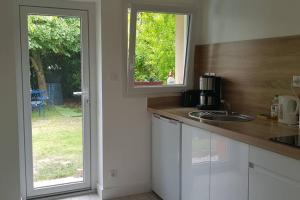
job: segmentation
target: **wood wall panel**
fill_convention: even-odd
[[[284,95],[291,95],[291,83],[293,75],[300,75],[300,36],[290,36],[288,37],[274,38],[234,42],[205,45],[200,45],[196,47],[195,56],[195,85],[197,89],[199,86],[198,80],[200,75],[206,72],[213,72],[223,78],[222,84],[223,98],[229,101],[232,105],[233,110],[250,114],[255,115],[259,113],[269,113],[271,100],[275,94]],[[296,89],[297,94],[300,94],[300,90]]]
[[[167,107],[176,107],[180,105],[181,105],[181,95],[179,95],[175,96],[155,97],[148,97],[147,102],[147,106],[152,108]]]

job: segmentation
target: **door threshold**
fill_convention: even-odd
[[[29,197],[25,199],[27,200],[55,200],[60,199],[73,197],[85,195],[92,194],[97,194],[97,191],[93,189],[88,189],[86,190],[74,191],[63,193],[52,194],[45,196]]]

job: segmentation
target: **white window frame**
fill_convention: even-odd
[[[124,39],[125,41],[124,56],[125,70],[124,77],[125,94],[128,95],[149,95],[165,93],[180,92],[184,91],[188,87],[189,83],[189,71],[191,63],[190,64],[192,41],[193,19],[194,14],[192,8],[184,6],[165,5],[141,4],[133,3],[129,3],[124,6],[125,14],[125,24],[124,29],[125,35]],[[136,39],[136,27],[137,13],[142,11],[151,12],[165,13],[186,15],[189,17],[188,24],[188,29],[186,42],[185,59],[184,79],[183,84],[179,84],[160,86],[134,86],[134,70]],[[129,7],[131,9],[131,13],[130,22],[128,22],[128,11]],[[128,23],[130,23],[129,29],[130,33],[130,39],[128,36]]]

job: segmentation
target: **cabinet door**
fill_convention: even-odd
[[[204,130],[185,125],[182,125],[182,179],[181,177],[182,185],[182,200],[209,200],[209,185],[210,161],[210,133]]]
[[[211,137],[211,177],[210,200],[248,200],[248,167],[249,159],[248,161],[249,146],[245,144],[218,135],[212,134]]]
[[[160,117],[158,118],[154,116],[152,119],[152,188],[159,196],[165,200],[180,200],[180,146],[181,128],[181,124],[178,122]]]
[[[249,200],[300,200],[300,183],[267,170],[263,168],[257,167],[259,166],[254,166],[254,168],[250,168],[249,173]]]

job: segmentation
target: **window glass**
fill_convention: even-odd
[[[135,87],[144,87],[149,86],[153,87],[158,86],[183,85],[185,80],[186,55],[187,43],[188,39],[189,19],[188,15],[145,11],[138,11],[136,14],[136,22],[134,22],[136,26],[135,35],[135,46],[133,60],[133,79]]]

